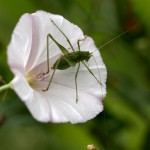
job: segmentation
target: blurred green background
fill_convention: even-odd
[[[44,10],[52,13],[59,14],[63,16],[70,21],[78,25],[88,35],[92,37],[98,47],[120,34],[130,29],[130,31],[106,46],[100,50],[104,61],[108,70],[107,91],[107,95],[104,101],[104,111],[92,120],[82,124],[73,125],[68,123],[66,124],[51,124],[53,123],[43,124],[38,122],[33,119],[25,106],[14,92],[10,90],[6,92],[0,93],[0,150],[82,150],[86,150],[87,144],[95,144],[101,150],[150,150],[150,50],[150,1],[148,0],[64,0],[0,0],[0,75],[5,82],[9,82],[13,77],[13,76],[7,64],[7,46],[10,40],[11,34],[21,15],[26,12],[31,13],[37,10]]]

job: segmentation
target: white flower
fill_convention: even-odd
[[[80,42],[81,47],[81,51],[85,51],[94,52],[93,55],[96,58],[97,66],[92,56],[88,63],[90,68],[94,74],[100,81],[103,85],[100,85],[84,66],[82,63],[81,65],[77,79],[78,83],[78,92],[79,98],[76,104],[76,99],[75,76],[77,69],[77,65],[68,69],[64,70],[56,70],[54,77],[50,86],[48,90],[44,92],[43,89],[46,89],[53,71],[51,68],[58,59],[63,55],[61,51],[57,45],[53,40],[49,38],[49,54],[50,74],[46,75],[42,75],[47,71],[47,35],[50,33],[57,42],[71,52],[70,46],[63,34],[56,27],[51,21],[51,18],[55,23],[68,38],[76,51],[78,51],[77,42],[79,39],[83,39],[84,37],[83,33],[79,27],[71,23],[65,19],[61,16],[52,14],[42,11],[37,11],[36,13],[30,14],[24,14],[19,21],[14,30],[11,41],[8,47],[8,62],[12,71],[14,74],[14,78],[12,81],[12,87],[26,105],[33,117],[39,121],[44,122],[69,122],[73,123],[84,122],[94,117],[103,110],[102,100],[105,96],[106,92],[106,69],[98,50],[95,46],[93,40],[89,37],[85,38],[82,42]],[[99,76],[98,67],[100,72],[100,78]]]

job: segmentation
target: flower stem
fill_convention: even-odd
[[[0,92],[2,92],[2,91],[7,89],[10,88],[11,88],[11,82],[2,86],[0,86]]]

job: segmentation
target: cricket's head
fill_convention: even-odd
[[[93,54],[87,51],[86,53],[85,51],[86,58],[85,56],[85,61],[88,62],[92,55]]]

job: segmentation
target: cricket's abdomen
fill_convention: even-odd
[[[63,70],[67,69],[71,67],[73,67],[78,63],[82,61],[88,61],[90,59],[91,55],[87,50],[87,52],[85,51],[75,51],[77,52],[72,52],[62,56],[56,61],[52,68],[53,69]]]

